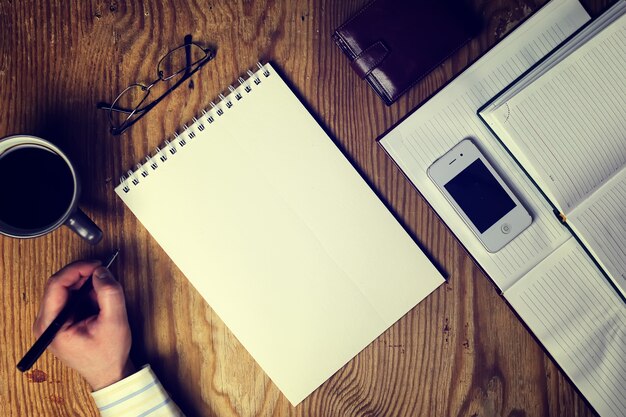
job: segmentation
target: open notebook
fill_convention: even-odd
[[[552,0],[427,102],[381,138],[379,142],[419,190],[499,288],[506,299],[597,412],[604,417],[623,417],[626,404],[626,309],[621,296],[591,257],[587,254],[568,228],[556,219],[554,209],[537,186],[479,117],[477,111],[589,21],[590,17],[577,0]],[[533,215],[533,224],[512,242],[495,254],[487,252],[425,173],[434,161],[465,137],[473,137]]]
[[[229,95],[125,177],[115,191],[294,406],[304,398],[444,281],[424,254],[268,63],[244,80]]]
[[[626,296],[626,165],[626,1],[622,0],[588,25],[565,44],[525,74],[479,111],[479,115],[487,124],[541,189],[566,223],[576,231],[576,235],[595,256],[621,292]]]

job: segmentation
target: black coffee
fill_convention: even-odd
[[[0,222],[18,229],[41,229],[56,223],[66,212],[72,201],[75,185],[71,170],[63,158],[52,152],[42,147],[24,145],[8,151],[0,155]]]

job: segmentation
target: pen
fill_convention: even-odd
[[[53,340],[59,330],[65,323],[76,308],[76,302],[71,302],[77,300],[85,300],[93,287],[92,280],[92,276],[90,276],[81,287],[70,298],[62,310],[42,334],[19,362],[16,368],[22,372],[29,370]],[[116,250],[109,258],[104,266],[109,268],[118,255],[119,250]]]

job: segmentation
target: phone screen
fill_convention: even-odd
[[[481,160],[477,159],[447,183],[443,186],[478,230],[481,234],[487,230],[499,220],[516,207],[514,202]]]

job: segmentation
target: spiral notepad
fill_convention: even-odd
[[[115,191],[294,406],[298,403],[444,281],[442,277],[271,66],[266,63],[231,87],[230,91],[165,144],[124,176]]]

